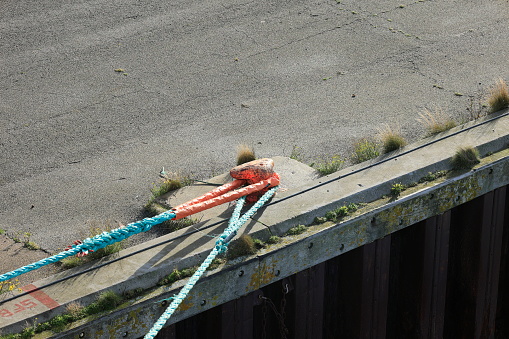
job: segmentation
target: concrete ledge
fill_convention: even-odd
[[[257,255],[232,262],[217,270],[208,273],[196,286],[168,324],[174,323],[234,299],[251,292],[261,293],[260,288],[380,238],[462,204],[497,188],[509,184],[509,151],[505,157],[459,176],[447,180],[374,209],[368,209],[352,219],[333,225],[320,225],[309,227],[306,232],[298,236],[286,237],[282,243],[260,251]],[[106,338],[121,337],[136,338],[144,335],[168,305],[158,301],[176,294],[186,281],[176,283],[169,287],[161,287],[144,296],[132,301],[120,309],[83,324],[76,324],[64,334],[55,336],[57,338],[80,337]]]
[[[287,240],[283,243],[243,262],[233,262],[221,270],[208,273],[206,278],[199,282],[192,294],[172,320],[174,322],[233,299],[327,259],[374,240],[430,216],[435,215],[493,189],[507,184],[509,170],[507,157],[421,192],[366,213],[352,220]],[[343,170],[330,176],[312,180],[305,184],[280,193],[273,200],[273,204],[260,211],[254,218],[261,222],[251,221],[242,230],[263,239],[272,234],[282,235],[290,228],[298,224],[310,224],[314,218],[348,202],[367,202],[375,200],[388,193],[392,184],[399,182],[406,184],[416,181],[431,171],[449,169],[449,159],[459,146],[477,146],[483,154],[496,151],[509,145],[509,115],[406,154],[401,154],[387,162],[357,172],[361,165]],[[214,218],[188,228],[120,252],[120,257],[145,247],[156,246],[151,249],[61,283],[45,288],[43,292],[52,302],[45,304],[31,294],[0,305],[0,309],[8,310],[13,315],[0,318],[3,334],[21,331],[34,316],[42,323],[65,311],[65,306],[75,300],[88,305],[103,291],[112,290],[119,293],[138,288],[148,289],[176,268],[185,268],[201,263],[216,241],[213,237],[221,233],[226,225],[222,218]],[[164,309],[153,302],[173,295],[184,282],[180,282],[169,287],[161,287],[109,314],[84,324],[74,324],[75,328],[58,337],[66,337],[86,332],[88,337],[101,338],[120,337],[116,331],[126,332],[137,326],[136,333],[128,333],[128,338],[143,336]],[[40,286],[82,269],[78,267],[33,284]],[[285,200],[285,198],[336,177],[349,176]],[[22,302],[36,304],[19,312],[13,313]],[[205,231],[196,232],[196,227],[214,225]],[[309,242],[315,243],[311,251],[304,250]],[[246,272],[239,280],[238,270]],[[455,130],[468,129],[469,123]],[[432,193],[435,198],[431,203],[428,194]],[[344,245],[341,250],[336,249],[338,243]],[[405,148],[419,147],[418,143]],[[170,242],[158,246],[165,239]],[[373,218],[378,221],[372,225]]]
[[[273,208],[283,210],[284,214],[271,212],[273,207],[269,206],[266,211],[260,219],[264,224],[271,225],[272,232],[281,234],[297,224],[310,224],[316,216],[322,216],[328,211],[347,203],[370,202],[390,192],[391,186],[395,183],[409,184],[417,181],[430,172],[451,169],[450,159],[460,146],[476,146],[480,152],[481,156],[500,150],[509,146],[509,116],[505,116],[490,122],[491,117],[468,123],[422,141],[408,146],[394,154],[386,154],[368,162],[351,167],[325,177],[314,180],[295,190],[300,191],[335,178],[340,179],[314,190],[310,191],[278,204]],[[288,191],[278,195],[274,200],[281,200],[295,192]],[[501,116],[509,111],[505,110],[494,116]],[[363,170],[361,169],[372,164],[376,166]],[[473,127],[484,121],[488,122],[480,126]],[[255,231],[262,232],[263,228],[257,227]],[[453,136],[441,140],[435,141],[449,135]],[[377,165],[381,160],[386,162]]]

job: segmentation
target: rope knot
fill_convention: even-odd
[[[78,248],[79,252],[75,255],[78,257],[82,257],[85,256],[89,254],[89,252],[94,252],[94,250],[87,248],[85,244],[81,241],[79,240],[75,240],[72,245],[67,246],[64,250],[64,251],[68,251],[74,248]]]

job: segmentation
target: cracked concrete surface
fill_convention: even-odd
[[[84,0],[62,3],[46,0],[36,2],[6,0],[0,4],[0,119],[0,229],[32,232],[33,240],[51,252],[69,245],[85,227],[87,220],[115,219],[127,223],[137,219],[162,166],[173,171],[191,172],[197,178],[206,178],[234,166],[235,148],[240,142],[254,145],[258,156],[290,155],[293,145],[299,146],[305,161],[311,163],[323,155],[339,154],[348,158],[355,139],[374,135],[382,124],[399,125],[410,142],[420,138],[424,131],[415,119],[423,109],[438,106],[460,118],[464,116],[470,100],[500,77],[508,79],[509,2],[500,0],[463,1],[322,1],[250,1],[242,0],[184,1]],[[126,75],[113,71],[124,68]]]

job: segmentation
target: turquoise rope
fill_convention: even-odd
[[[268,191],[240,218],[240,213],[245,201],[245,197],[239,197],[228,226],[216,242],[215,246],[207,257],[181,290],[177,296],[172,297],[172,302],[156,322],[151,329],[145,336],[144,339],[153,339],[167,322],[183,300],[185,299],[190,291],[212,262],[217,255],[226,251],[229,241],[236,235],[238,230],[245,224],[248,219],[274,195],[278,188],[277,185]]]
[[[49,257],[7,273],[0,275],[0,282],[5,281],[52,263],[55,263],[67,257],[82,253],[86,253],[89,251],[95,251],[109,245],[123,240],[133,235],[150,230],[153,226],[174,218],[177,215],[172,211],[167,211],[150,218],[145,218],[139,221],[129,224],[124,227],[115,229],[109,232],[104,232],[101,234],[84,240],[81,244],[75,245],[67,251],[63,251],[53,256]]]

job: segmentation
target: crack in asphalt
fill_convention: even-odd
[[[319,36],[326,33],[331,32],[335,30],[343,28],[351,24],[360,20],[362,19],[357,19],[349,23],[339,26],[337,26],[320,31],[306,36],[298,39],[291,40],[283,44],[260,51],[246,56],[246,58],[251,58],[260,55],[268,53],[284,48],[293,44],[308,40],[314,37]]]
[[[395,10],[400,10],[405,9],[398,6],[388,10],[381,11],[377,13],[373,13],[363,12],[363,14],[358,14],[360,10],[359,8],[348,8],[349,11],[357,13],[351,15],[359,16],[358,18],[343,24],[332,27],[306,36],[298,39],[292,40],[274,47],[248,55],[247,58],[255,57],[256,56],[284,48],[295,43],[301,42],[336,30],[345,28],[350,26],[355,23],[368,21],[368,24],[375,28],[379,27],[371,24],[368,20],[381,14],[389,13]],[[417,0],[404,6],[411,6],[420,4],[430,0]],[[321,19],[309,23],[303,27],[309,26],[315,23],[325,21]],[[403,31],[399,31],[399,33],[406,34]],[[337,1],[338,5],[341,3]]]

